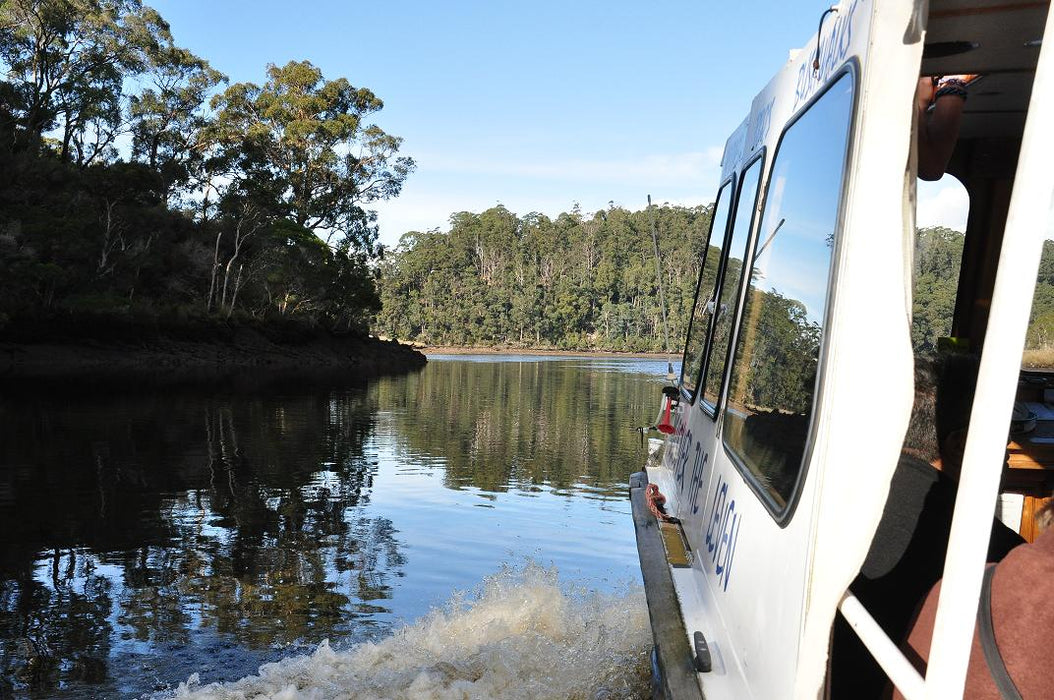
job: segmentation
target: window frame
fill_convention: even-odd
[[[731,252],[729,248],[734,231],[741,195],[743,175],[755,165],[760,162],[757,188],[754,194],[754,205],[750,215],[743,261],[745,273],[748,258],[752,261],[755,234],[754,227],[758,224],[759,204],[764,202],[767,172],[765,168],[771,165],[765,161],[767,149],[763,147],[736,171],[739,179],[733,210],[728,224],[721,263],[714,291],[723,285]],[[704,413],[716,421],[722,412],[723,399],[726,392],[727,377],[740,323],[741,302],[743,295],[745,274],[739,281],[739,286],[732,298],[734,302],[729,331],[729,345],[725,352],[725,368],[721,378],[715,401],[712,405],[703,398],[699,403]],[[714,348],[712,340],[717,314],[713,314],[711,318],[708,341],[700,374],[699,384],[703,383],[710,366]],[[705,395],[705,385],[700,393]]]
[[[843,156],[839,198],[835,216],[836,223],[828,273],[823,326],[817,361],[818,365],[811,411],[801,463],[790,494],[782,506],[776,502],[734,449],[726,441],[724,431],[724,417],[727,409],[728,378],[733,368],[734,355],[743,318],[736,318],[735,334],[731,340],[725,375],[722,386],[720,441],[725,454],[779,527],[784,529],[793,518],[800,500],[803,485],[808,475],[818,428],[817,417],[824,402],[825,373],[828,362],[830,328],[837,290],[844,231],[844,217],[849,190],[848,185],[852,173],[850,168],[855,152],[860,84],[860,68],[856,58],[852,58],[829,78],[826,84],[813,95],[786,123],[777,141],[764,184],[765,189],[760,212],[763,217],[768,203],[769,183],[768,177],[777,161],[787,133],[847,74],[852,80],[852,90],[849,110],[845,152]],[[754,267],[758,231],[754,230],[749,244],[750,270]],[[746,286],[741,283],[741,300],[745,298]]]
[[[684,348],[682,352],[682,367],[678,387],[682,396],[690,405],[694,405],[700,394],[700,384],[707,360],[713,325],[713,314],[707,320],[707,333],[702,350],[702,360],[695,378],[695,390],[691,392],[686,390],[684,383],[688,346],[696,319],[695,314],[709,250],[714,231],[714,219],[712,215],[703,253],[700,259],[700,269],[697,281],[695,296],[693,297],[692,314],[686,334]],[[734,211],[737,201],[739,174],[734,168],[732,173],[719,186],[713,214],[716,214],[721,195],[725,188],[731,186],[730,191],[729,215],[722,233],[722,241],[727,240],[729,227],[734,218]],[[722,255],[718,262],[714,288],[720,284],[725,256],[723,246]]]

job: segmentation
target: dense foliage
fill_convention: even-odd
[[[942,227],[919,229],[916,241],[912,339],[913,345],[917,351],[936,351],[937,339],[951,334],[959,274],[964,242],[964,234]]]
[[[750,360],[737,366],[740,377],[734,381],[731,401],[742,406],[777,408],[787,413],[806,414],[811,407],[821,340],[821,329],[818,323],[807,318],[805,306],[799,301],[787,297],[774,290],[763,291],[751,284],[748,313],[744,316],[753,322],[744,324],[744,330],[740,334],[737,356]]]
[[[268,66],[266,82],[231,84],[205,60],[176,45],[164,18],[138,0],[0,0],[0,272],[5,292],[0,301],[0,328],[91,313],[148,318],[254,319],[259,324],[292,319],[336,330],[365,330],[369,317],[380,308],[371,261],[376,254],[377,229],[370,203],[397,196],[414,162],[396,155],[400,141],[367,120],[384,106],[377,96],[343,78],[328,80],[308,61]]]
[[[1046,358],[1035,357],[1036,363],[1054,367],[1054,241],[1045,239],[1030,320],[1029,330],[1026,339],[1026,352],[1046,354]]]
[[[378,333],[425,343],[645,351],[665,350],[651,224],[659,238],[671,350],[679,354],[689,318],[711,207],[663,206],[636,212],[615,206],[587,215],[576,208],[553,218],[534,213],[518,216],[499,206],[480,213],[454,213],[449,232],[410,232],[378,266],[377,226],[370,203],[397,196],[414,163],[397,155],[401,141],[368,121],[384,106],[375,94],[342,78],[330,80],[307,61],[267,66],[265,82],[232,84],[206,61],[176,44],[164,18],[138,0],[0,0],[0,280],[0,330],[38,326],[101,313],[135,319],[297,321],[332,329],[365,331],[372,317]],[[950,329],[963,234],[937,227],[920,231],[913,336],[915,347],[930,350]],[[1054,243],[1047,241],[1028,338],[1029,351],[1054,353]]]
[[[553,218],[534,213],[519,217],[500,206],[478,213],[463,212],[452,215],[450,232],[407,233],[382,265],[382,311],[377,320],[378,333],[433,344],[526,346],[571,349],[664,350],[664,341],[651,228],[652,215],[660,244],[671,348],[679,355],[693,301],[701,254],[712,208],[665,206],[634,212],[615,206],[587,217],[577,209]]]
[[[936,338],[950,334],[960,267],[964,243],[964,234],[941,227],[920,229],[916,246],[913,342],[917,350],[933,351],[936,347]],[[1024,365],[1028,367],[1054,367],[1054,241],[1045,239],[1034,295],[1025,347]]]
[[[478,214],[463,212],[452,215],[450,232],[407,233],[382,263],[381,293],[384,307],[374,324],[379,333],[430,344],[642,351],[663,351],[664,343],[651,230],[651,216],[659,238],[671,347],[680,355],[691,311],[701,255],[713,207],[683,208],[670,205],[634,212],[615,206],[587,217],[577,210],[551,218],[538,214],[516,215],[499,206]],[[919,229],[916,247],[912,342],[917,351],[934,351],[938,337],[950,335],[964,239],[964,234],[942,227]],[[772,331],[763,334],[775,358],[799,348],[804,356],[815,356],[817,332],[791,300],[767,294],[763,325]],[[1054,240],[1045,242],[1028,337],[1028,350],[1054,352]],[[785,378],[797,387],[809,377]]]

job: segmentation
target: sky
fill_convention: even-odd
[[[726,138],[746,115],[753,97],[787,60],[789,50],[808,43],[824,7],[763,0],[749,3],[534,0],[530,2],[381,0],[306,0],[296,3],[262,0],[147,0],[170,24],[176,42],[204,58],[235,82],[264,82],[267,64],[309,59],[329,79],[344,77],[357,87],[367,87],[385,102],[373,121],[386,132],[404,139],[400,151],[418,164],[398,198],[377,205],[381,243],[393,247],[405,231],[447,230],[450,215],[462,211],[481,211],[500,203],[519,216],[534,211],[554,216],[578,204],[584,213],[606,208],[612,203],[633,210],[644,208],[649,193],[656,203],[691,205],[710,203],[716,195],[721,153]],[[943,184],[920,189],[919,224],[964,227],[966,198],[960,187]]]

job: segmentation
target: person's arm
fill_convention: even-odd
[[[924,180],[937,180],[942,177],[953,152],[958,138],[962,114],[966,99],[966,88],[968,76],[947,76],[937,84],[929,77],[920,78],[916,98],[918,114],[918,177]]]

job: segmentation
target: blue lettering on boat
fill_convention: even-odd
[[[692,436],[691,429],[682,434],[678,447],[678,458],[677,467],[675,471],[674,477],[679,495],[683,490],[684,486],[684,476],[689,456],[688,446],[691,444]]]
[[[844,13],[837,13],[833,19],[828,21],[829,31],[819,38],[819,69],[814,71],[812,59],[803,61],[799,69],[795,95],[795,110],[812,96],[818,87],[826,82],[835,69],[843,63],[848,54],[852,39],[852,24],[859,1],[855,0]]]
[[[710,517],[705,539],[708,554],[722,590],[727,590],[731,577],[733,560],[742,518],[736,510],[736,500],[728,498],[728,483],[720,476],[715,486]]]
[[[772,113],[775,98],[773,97],[764,108],[758,111],[751,120],[748,133],[748,142],[750,151],[754,151],[762,145],[771,125]]]
[[[689,488],[689,505],[693,514],[698,513],[699,509],[699,497],[702,490],[702,476],[709,457],[708,453],[703,451],[700,443],[696,443],[695,452],[696,453],[693,468],[691,482]]]

